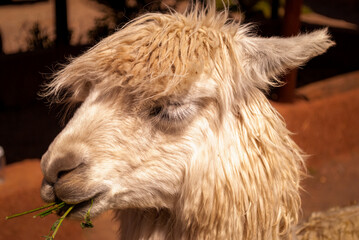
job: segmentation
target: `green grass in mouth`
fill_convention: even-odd
[[[37,208],[20,213],[19,213],[9,216],[6,217],[6,220],[12,219],[18,217],[43,210],[39,213],[34,215],[34,218],[38,217],[42,218],[54,213],[56,213],[61,209],[65,207],[65,210],[67,207],[67,209],[61,217],[57,220],[55,222],[52,226],[48,235],[44,236],[43,237],[47,240],[52,240],[56,237],[55,236],[63,221],[68,215],[76,205],[76,204],[71,205],[64,202],[53,202]],[[91,221],[90,214],[91,209],[93,205],[93,199],[91,199],[91,203],[90,207],[84,217],[84,222],[81,223],[81,227],[84,229],[85,228],[93,228],[93,225]]]

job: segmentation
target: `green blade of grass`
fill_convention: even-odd
[[[54,239],[50,236],[41,236],[45,238],[45,240],[52,240]]]
[[[57,224],[55,229],[54,230],[53,234],[51,235],[51,239],[54,239],[57,232],[63,221],[70,212],[74,207],[76,205],[71,205],[67,210],[61,217],[57,222],[54,222]]]
[[[24,215],[45,209],[47,209],[33,216],[34,218],[38,216],[43,217],[55,212],[60,209],[64,207],[68,207],[68,208],[62,216],[57,220],[55,222],[52,226],[48,235],[46,236],[41,236],[43,237],[47,240],[52,240],[54,239],[57,232],[63,221],[74,207],[75,207],[76,204],[72,205],[69,205],[64,202],[54,202],[49,204],[48,204],[41,207],[24,212],[16,214],[6,217],[6,219],[9,219]],[[84,222],[81,223],[82,228],[91,228],[94,226],[93,225],[90,218],[90,212],[93,206],[93,199],[91,199],[91,204],[87,212],[84,217]]]
[[[48,204],[38,208],[27,211],[20,213],[15,214],[10,216],[8,216],[5,218],[6,220],[10,219],[24,215],[28,214],[44,209],[52,206],[56,204],[55,202]]]
[[[85,228],[92,228],[94,227],[91,221],[90,214],[91,208],[92,210],[93,203],[93,199],[91,199],[91,203],[90,207],[87,212],[84,218],[85,221],[81,223],[81,227],[84,229]]]
[[[65,202],[62,202],[54,206],[53,207],[46,210],[33,216],[35,219],[37,216],[44,217],[60,209],[66,205]]]

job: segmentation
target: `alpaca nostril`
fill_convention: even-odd
[[[70,170],[66,171],[60,171],[58,174],[57,179],[59,179],[66,175],[66,174],[70,172]]]
[[[75,169],[83,163],[83,158],[80,158],[76,156],[77,155],[71,152],[69,152],[65,154],[48,154],[50,153],[44,154],[44,155],[41,161],[41,165],[44,176],[44,177],[48,183],[55,184],[58,180],[66,175]]]
[[[58,172],[57,176],[57,180],[61,179],[63,177],[72,171],[77,168],[81,165],[83,164],[80,164],[80,165],[73,169],[67,170],[63,170]]]

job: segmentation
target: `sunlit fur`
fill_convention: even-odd
[[[311,58],[324,52],[333,44],[325,30],[288,38],[260,38],[252,34],[249,26],[227,21],[227,12],[215,13],[214,8],[202,9],[197,6],[185,14],[147,14],[135,20],[73,61],[56,75],[54,80],[48,84],[44,96],[52,96],[52,102],[84,102],[66,127],[53,142],[41,161],[45,179],[41,195],[49,202],[55,196],[69,203],[77,203],[96,197],[92,214],[98,214],[107,209],[115,209],[120,223],[120,238],[125,239],[288,239],[291,226],[297,222],[300,205],[299,186],[304,167],[301,151],[291,139],[283,121],[267,100],[264,93],[270,87],[278,84],[277,77],[289,69],[302,65]],[[158,114],[161,110],[167,112],[161,118]],[[61,177],[58,172],[71,170]]]

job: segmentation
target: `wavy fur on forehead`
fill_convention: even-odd
[[[53,81],[45,85],[44,90],[41,95],[50,98],[50,102],[72,102],[83,101],[91,89],[95,86],[102,89],[103,93],[116,89],[123,89],[134,94],[138,100],[154,99],[174,95],[183,95],[202,73],[216,80],[220,87],[221,93],[218,99],[224,108],[240,98],[246,97],[248,90],[255,89],[267,90],[269,86],[275,86],[280,82],[276,77],[289,69],[303,64],[312,57],[324,52],[334,43],[328,38],[326,30],[318,31],[314,34],[300,35],[300,41],[290,41],[283,47],[276,43],[278,38],[274,37],[269,39],[268,43],[264,43],[269,49],[261,51],[262,42],[251,33],[251,28],[247,25],[228,20],[228,10],[217,13],[213,4],[204,9],[198,3],[184,14],[173,12],[169,14],[150,13],[135,19],[117,32],[101,41],[95,46],[81,56],[72,60],[67,66],[55,74]],[[308,51],[301,53],[300,44],[307,45]],[[285,51],[293,52],[292,56],[281,56]],[[267,59],[266,63],[258,64],[262,59]],[[248,60],[247,55],[254,56]],[[321,44],[312,44],[316,42]]]
[[[233,42],[236,34],[240,32],[246,33],[248,29],[239,25],[239,23],[229,22],[227,10],[217,14],[214,7],[202,8],[197,5],[183,14],[177,13],[165,14],[149,13],[134,20],[114,34],[104,39],[91,49],[81,56],[73,60],[63,69],[55,74],[54,80],[45,86],[44,97],[52,97],[51,101],[56,102],[66,101],[71,102],[82,101],[93,86],[101,87],[105,91],[109,91],[115,88],[126,88],[127,92],[131,92],[136,95],[138,99],[159,98],[163,96],[182,94],[189,89],[190,85],[203,73],[213,76],[213,69],[217,69],[218,81],[222,83],[225,74],[231,72],[231,65],[238,65]],[[218,64],[222,62],[227,62],[227,64]]]

